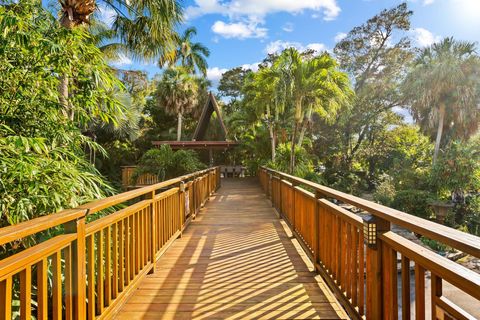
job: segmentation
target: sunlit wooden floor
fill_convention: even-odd
[[[222,186],[187,229],[182,238],[178,239],[157,263],[156,273],[147,276],[123,306],[117,315],[118,319],[340,319],[347,317],[320,277],[313,274],[311,266],[306,264],[306,257],[297,250],[298,245],[289,236],[289,231],[277,217],[256,181],[241,179],[222,179]]]

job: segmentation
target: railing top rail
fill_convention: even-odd
[[[476,257],[480,257],[480,237],[475,236],[425,219],[417,217],[407,213],[372,202],[340,191],[297,177],[265,167],[260,167],[265,171],[296,184],[303,185],[314,189],[325,196],[333,198],[352,205],[390,222],[432,239],[438,241]]]
[[[195,172],[155,184],[147,186],[102,199],[97,200],[83,205],[79,207],[79,208],[88,210],[88,214],[91,214],[112,206],[116,205],[135,198],[152,192],[162,188],[165,188],[196,177],[216,169],[218,167],[212,167],[207,169]]]
[[[67,209],[54,214],[40,217],[14,225],[0,228],[0,245],[14,241],[48,229],[77,219],[86,215],[87,209]]]
[[[199,171],[162,182],[153,185],[147,186],[102,199],[96,200],[73,209],[67,209],[53,214],[47,215],[6,227],[0,228],[0,245],[24,238],[31,235],[74,220],[99,211],[106,208],[116,205],[135,198],[155,191],[159,189],[171,186],[199,176],[216,169],[219,167],[212,167],[207,169]]]

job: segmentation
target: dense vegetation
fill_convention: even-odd
[[[476,45],[447,38],[425,49],[412,48],[409,37],[411,12],[405,3],[378,14],[354,29],[331,52],[299,51],[292,47],[266,57],[257,70],[231,69],[222,75],[217,95],[231,138],[242,143],[233,151],[215,154],[216,163],[242,163],[254,175],[260,165],[266,165],[430,219],[435,217],[430,203],[450,200],[455,206],[445,223],[480,235],[480,138],[478,134],[480,90],[480,62]],[[190,140],[211,85],[205,78],[209,49],[194,40],[197,30],[189,27],[180,35],[175,31],[182,18],[182,9],[175,0],[132,1],[125,12],[118,10],[116,4],[124,5],[131,2],[121,0],[106,2],[117,11],[111,28],[96,20],[95,6],[78,7],[79,1],[60,1],[59,12],[50,12],[37,1],[23,0],[17,3],[4,1],[0,7],[0,187],[1,227],[75,206],[119,190],[120,166],[141,164],[136,174],[153,173],[164,179],[206,167],[207,154],[167,149],[150,150],[152,140]],[[162,72],[151,80],[143,72],[115,69],[108,64],[120,55],[128,55],[144,61],[156,61]],[[214,125],[208,136],[214,138],[217,130]]]
[[[260,163],[316,181],[350,193],[358,194],[404,211],[430,219],[435,217],[431,204],[437,202],[453,202],[455,206],[445,223],[479,235],[480,223],[479,191],[480,167],[480,140],[477,133],[480,120],[480,60],[474,44],[447,38],[422,50],[412,47],[408,35],[411,13],[404,3],[392,9],[385,10],[353,30],[334,48],[333,53],[299,52],[292,48],[275,55],[269,55],[255,72],[236,68],[225,73],[220,81],[219,94],[229,101],[224,109],[233,135],[243,142],[242,148],[236,151],[253,173]],[[405,117],[409,113],[414,120]]]

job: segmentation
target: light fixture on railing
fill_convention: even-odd
[[[375,248],[376,244],[376,239],[377,227],[376,220],[374,216],[370,216],[363,218],[363,224],[364,240],[365,244],[372,248]]]

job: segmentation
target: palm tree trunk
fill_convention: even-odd
[[[308,126],[309,121],[306,118],[303,122],[298,141],[298,145],[301,146],[303,142],[304,137]]]
[[[269,125],[269,132],[271,143],[271,158],[272,162],[275,162],[276,154],[276,144],[275,133],[272,125]]]
[[[298,125],[297,121],[295,121],[294,130],[292,135],[291,144],[290,164],[290,168],[289,173],[293,175],[295,164],[295,146],[296,146],[295,142],[298,129]]]
[[[69,111],[69,104],[68,100],[69,96],[69,92],[68,88],[69,82],[68,76],[64,74],[65,75],[61,75],[59,80],[60,80],[58,88],[59,92],[59,101],[62,108],[62,112],[66,118],[70,118]]]
[[[303,142],[303,140],[309,124],[311,123],[312,119],[313,107],[310,105],[307,111],[307,113],[305,117],[303,122],[302,127],[298,141],[298,145],[301,146]]]
[[[293,174],[293,172],[295,165],[295,152],[296,140],[298,129],[299,123],[301,123],[302,115],[302,97],[298,97],[297,99],[296,97],[295,108],[294,130],[293,132],[291,141],[291,145],[290,166],[290,174]]]
[[[437,161],[443,132],[443,131],[445,112],[446,107],[444,103],[443,102],[440,106],[439,111],[439,115],[437,133],[433,158],[433,163],[434,165]]]
[[[178,117],[177,134],[177,141],[181,141],[182,129],[182,113],[178,113]]]

